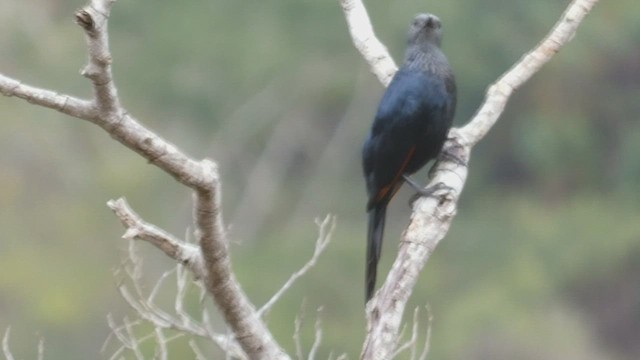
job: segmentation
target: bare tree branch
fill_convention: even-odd
[[[37,359],[39,360],[43,360],[44,358],[44,339],[41,337],[38,343],[38,352]]]
[[[352,39],[355,46],[359,51],[370,66],[372,71],[383,85],[387,87],[397,70],[397,66],[393,60],[384,44],[378,40],[375,34],[365,7],[361,0],[339,0],[344,12]]]
[[[14,360],[13,356],[10,350],[9,344],[10,332],[11,327],[8,327],[5,332],[4,337],[3,335],[2,347],[4,355],[6,359],[7,360]]]
[[[76,117],[89,120],[95,118],[97,113],[93,107],[91,102],[73,97],[68,95],[56,93],[56,92],[35,87],[23,84],[19,81],[0,74],[0,93],[8,97],[15,96],[25,100],[30,103],[53,109],[65,114]]]
[[[107,314],[107,323],[110,329],[111,329],[111,333],[107,337],[101,348],[100,352],[104,354],[107,349],[107,347],[112,337],[117,338],[120,343],[123,343],[127,340],[119,333],[124,329],[117,326],[113,318],[112,314]],[[117,357],[124,349],[122,346],[120,349],[111,354],[111,358]]]
[[[207,288],[213,296],[226,321],[231,327],[236,337],[250,358],[271,359],[283,359],[288,358],[277,345],[252,305],[242,290],[231,269],[226,237],[222,230],[222,222],[220,212],[220,195],[219,186],[211,190],[198,190],[195,195],[196,199],[195,217],[198,230],[197,234],[205,261],[208,275],[206,279]]]
[[[155,329],[170,329],[179,331],[181,335],[188,335],[208,338],[212,340],[220,349],[231,357],[237,359],[248,359],[233,335],[223,335],[212,330],[208,313],[204,307],[202,320],[198,321],[189,315],[183,306],[190,282],[186,271],[179,263],[174,270],[165,272],[157,281],[149,296],[145,296],[140,283],[141,273],[141,259],[134,252],[133,241],[129,247],[129,263],[124,265],[123,273],[127,275],[135,291],[132,293],[122,280],[118,287],[120,294],[140,318],[152,324]],[[176,294],[174,309],[175,315],[161,309],[154,303],[155,296],[166,279],[170,274],[175,274],[178,290]],[[132,339],[122,331],[126,330],[126,326],[117,326],[110,315],[108,321],[113,334],[122,345],[116,353],[120,353],[126,349],[133,350]],[[154,338],[159,339],[159,334],[156,332],[136,340],[140,342]],[[130,321],[131,326],[138,325],[140,321]],[[102,351],[104,352],[111,336],[105,342]],[[165,344],[171,341],[167,338]]]
[[[130,349],[138,360],[144,360],[144,357],[139,347],[139,343],[138,339],[135,334],[133,328],[134,324],[125,317],[123,321],[125,326],[126,333],[129,340]]]
[[[11,327],[7,327],[4,335],[2,341],[2,349],[4,356],[6,360],[15,360],[9,346]],[[38,342],[37,353],[37,359],[42,360],[44,357],[44,339],[40,338]]]
[[[418,325],[419,307],[415,307],[414,311],[412,329],[410,339],[404,343],[399,345],[390,358],[394,359],[400,354],[404,351],[411,349],[413,353],[415,349],[415,345],[417,341],[418,329]],[[398,338],[402,338],[401,334]],[[412,355],[412,360],[415,358]],[[402,330],[401,333],[402,335]]]
[[[92,81],[94,89],[94,99],[100,113],[120,116],[122,111],[117,94],[117,90],[113,81],[111,67],[112,59],[109,48],[108,39],[108,19],[112,6],[116,0],[107,0],[105,1],[91,1],[90,5],[84,7],[76,12],[76,23],[84,29],[87,37],[87,43],[89,54],[89,59],[88,63],[81,72],[82,75],[88,78]]]
[[[76,21],[84,30],[88,49],[88,63],[80,73],[92,81],[94,96],[90,101],[82,100],[66,95],[29,86],[0,74],[0,92],[6,96],[16,96],[35,104],[55,109],[69,115],[93,122],[101,127],[117,140],[172,176],[181,183],[193,189],[195,194],[195,222],[203,262],[198,262],[194,251],[186,245],[179,245],[174,237],[141,221],[131,223],[138,227],[128,227],[126,238],[137,237],[151,242],[173,258],[188,258],[191,270],[205,280],[208,290],[249,358],[262,359],[288,359],[257,314],[255,309],[240,287],[232,272],[227,240],[222,220],[220,180],[216,163],[208,159],[194,160],[175,146],[143,126],[122,107],[112,73],[112,60],[108,40],[108,19],[115,0],[90,0],[89,4],[77,11],[75,15]],[[205,270],[196,273],[201,267]]]
[[[189,343],[189,344],[193,351],[196,356],[196,360],[206,360],[206,358],[194,340],[190,340]]]
[[[316,319],[314,327],[314,341],[307,356],[305,357],[302,346],[301,334],[305,316],[305,301],[303,301],[299,312],[296,316],[294,322],[294,332],[293,337],[295,348],[296,359],[301,360],[307,359],[310,360],[315,360],[318,351],[322,342],[323,333],[322,328],[322,322],[321,320],[323,307],[319,307],[316,311]],[[331,352],[329,359],[333,359],[333,355]]]
[[[130,246],[129,257],[135,269],[125,270],[133,282],[137,296],[134,296],[123,284],[118,287],[122,296],[133,309],[144,319],[152,323],[157,328],[172,328],[193,335],[211,338],[222,350],[236,358],[245,358],[235,341],[230,341],[227,336],[215,333],[208,328],[208,313],[203,308],[203,324],[197,324],[184,310],[182,304],[186,293],[187,283],[187,275],[180,266],[164,273],[156,283],[149,296],[145,298],[138,283],[140,259],[135,256]],[[199,248],[176,238],[172,235],[143,220],[130,207],[124,198],[109,201],[108,205],[116,214],[127,229],[123,237],[130,240],[137,239],[148,241],[163,251],[170,257],[185,265],[193,272],[196,279],[201,278],[205,272]],[[176,273],[177,286],[178,290],[175,300],[175,311],[179,319],[174,318],[154,304],[154,300],[165,279],[172,273]]]
[[[293,341],[294,339],[296,358],[299,360],[304,360],[303,349],[302,351],[301,333],[302,325],[304,321],[305,301],[303,301],[299,312],[296,316],[294,322],[294,328]]]
[[[107,206],[112,209],[127,230],[123,236],[124,239],[131,240],[137,239],[146,241],[152,244],[162,251],[171,258],[188,267],[194,274],[197,279],[204,278],[205,272],[202,255],[199,247],[190,244],[177,238],[152,224],[146,222],[136,213],[130,207],[125,198],[121,198],[117,200],[111,200],[107,202]]]
[[[532,50],[527,53],[494,83],[488,90],[483,104],[468,124],[461,128],[459,136],[469,142],[469,146],[473,146],[482,139],[495,123],[503,111],[509,98],[514,91],[527,81],[558,52],[565,45],[573,39],[581,23],[599,0],[574,0],[568,7],[546,37]]]
[[[167,360],[167,353],[168,355],[167,346],[167,340],[163,333],[161,328],[156,327],[154,330],[156,337],[156,342],[157,346],[156,353],[154,357],[155,359],[166,360]]]
[[[361,359],[387,359],[397,347],[398,333],[406,304],[420,272],[441,239],[445,236],[456,213],[458,199],[467,177],[467,165],[471,149],[493,126],[501,114],[512,92],[525,82],[557,53],[559,49],[573,38],[579,25],[598,0],[574,0],[547,36],[489,88],[484,103],[469,123],[461,129],[452,129],[447,142],[433,172],[432,184],[442,183],[451,188],[436,198],[422,198],[415,202],[410,222],[402,237],[398,255],[384,284],[367,306],[367,335],[361,355]],[[385,57],[390,57],[388,53],[379,51],[380,45],[374,34],[364,7],[360,0],[340,0],[356,46],[384,85],[389,83],[379,75],[388,71],[388,67],[379,64],[389,64],[390,59],[382,61],[369,55],[373,52]]]
[[[316,219],[316,223],[319,229],[319,234],[315,246],[314,252],[310,260],[301,268],[290,276],[290,277],[280,289],[273,295],[271,299],[258,310],[258,315],[262,317],[268,313],[273,306],[296,281],[310,270],[316,263],[320,256],[326,248],[330,241],[336,225],[336,221],[335,216],[327,215],[323,221]]]
[[[71,115],[92,121],[103,128],[114,138],[144,157],[151,163],[159,167],[182,183],[194,189],[210,190],[219,185],[216,164],[207,159],[200,161],[193,160],[175,146],[144,127],[121,106],[111,69],[112,59],[109,48],[107,26],[111,8],[116,0],[91,0],[90,4],[76,12],[76,22],[84,29],[87,43],[89,61],[80,74],[90,79],[93,85],[94,95],[92,102],[95,113],[94,118],[85,118],[76,113]]]
[[[428,354],[430,350],[431,339],[431,335],[433,319],[433,315],[432,315],[430,307],[428,305],[424,308],[426,308],[428,319],[427,328],[426,332],[424,345],[423,350],[419,357],[418,356],[418,360],[426,360]],[[414,360],[414,357],[412,353],[412,360]]]
[[[322,313],[322,307],[319,307],[316,312],[315,332],[314,342],[309,352],[308,360],[315,360],[315,357],[318,350],[322,341],[322,334],[323,336],[322,327],[322,323],[321,319]]]

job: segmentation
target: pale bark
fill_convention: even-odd
[[[127,228],[125,238],[139,238],[152,242],[171,257],[187,264],[197,277],[203,277],[208,290],[247,356],[253,359],[288,359],[267,328],[254,307],[243,292],[232,271],[227,239],[222,218],[220,181],[217,165],[210,159],[196,160],[187,155],[177,147],[145,127],[122,107],[111,70],[113,60],[109,49],[107,25],[110,12],[115,0],[91,0],[89,4],[76,12],[76,22],[84,29],[88,50],[88,63],[80,73],[92,81],[94,95],[92,99],[85,100],[47,90],[32,87],[0,74],[0,92],[6,96],[16,96],[34,104],[52,108],[69,115],[92,122],[101,127],[115,139],[142,156],[152,164],[160,168],[194,191],[194,216],[200,251],[198,256],[188,245],[179,243],[174,237],[146,223],[136,216],[126,221],[126,204],[108,203],[116,212],[123,211],[119,216]],[[127,215],[136,215],[132,211]]]
[[[397,70],[397,66],[384,45],[375,35],[365,7],[361,0],[340,0],[354,45],[360,52],[366,61],[370,66],[372,71],[384,86],[388,85]]]

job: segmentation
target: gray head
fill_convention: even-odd
[[[424,13],[416,15],[410,27],[408,34],[408,44],[411,45],[433,44],[439,47],[441,42],[442,35],[441,26],[441,22],[439,18],[432,14]]]

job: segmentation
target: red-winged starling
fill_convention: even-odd
[[[408,176],[414,173],[438,156],[446,139],[453,120],[456,103],[456,88],[454,76],[446,57],[440,49],[441,39],[441,23],[438,17],[430,14],[418,14],[412,22],[408,35],[408,44],[403,65],[396,73],[381,100],[370,131],[363,147],[363,167],[368,196],[367,210],[369,219],[366,270],[366,301],[370,300],[375,290],[377,267],[380,257],[384,229],[386,208],[389,202],[405,181],[412,182]]]

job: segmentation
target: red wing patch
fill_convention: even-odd
[[[409,150],[400,168],[390,183],[382,187],[375,197],[373,202],[377,203],[387,198],[386,202],[390,201],[392,197],[396,194],[400,187],[401,183],[399,185],[398,183],[400,179],[404,172],[404,170],[415,153],[416,147],[414,144]]]

